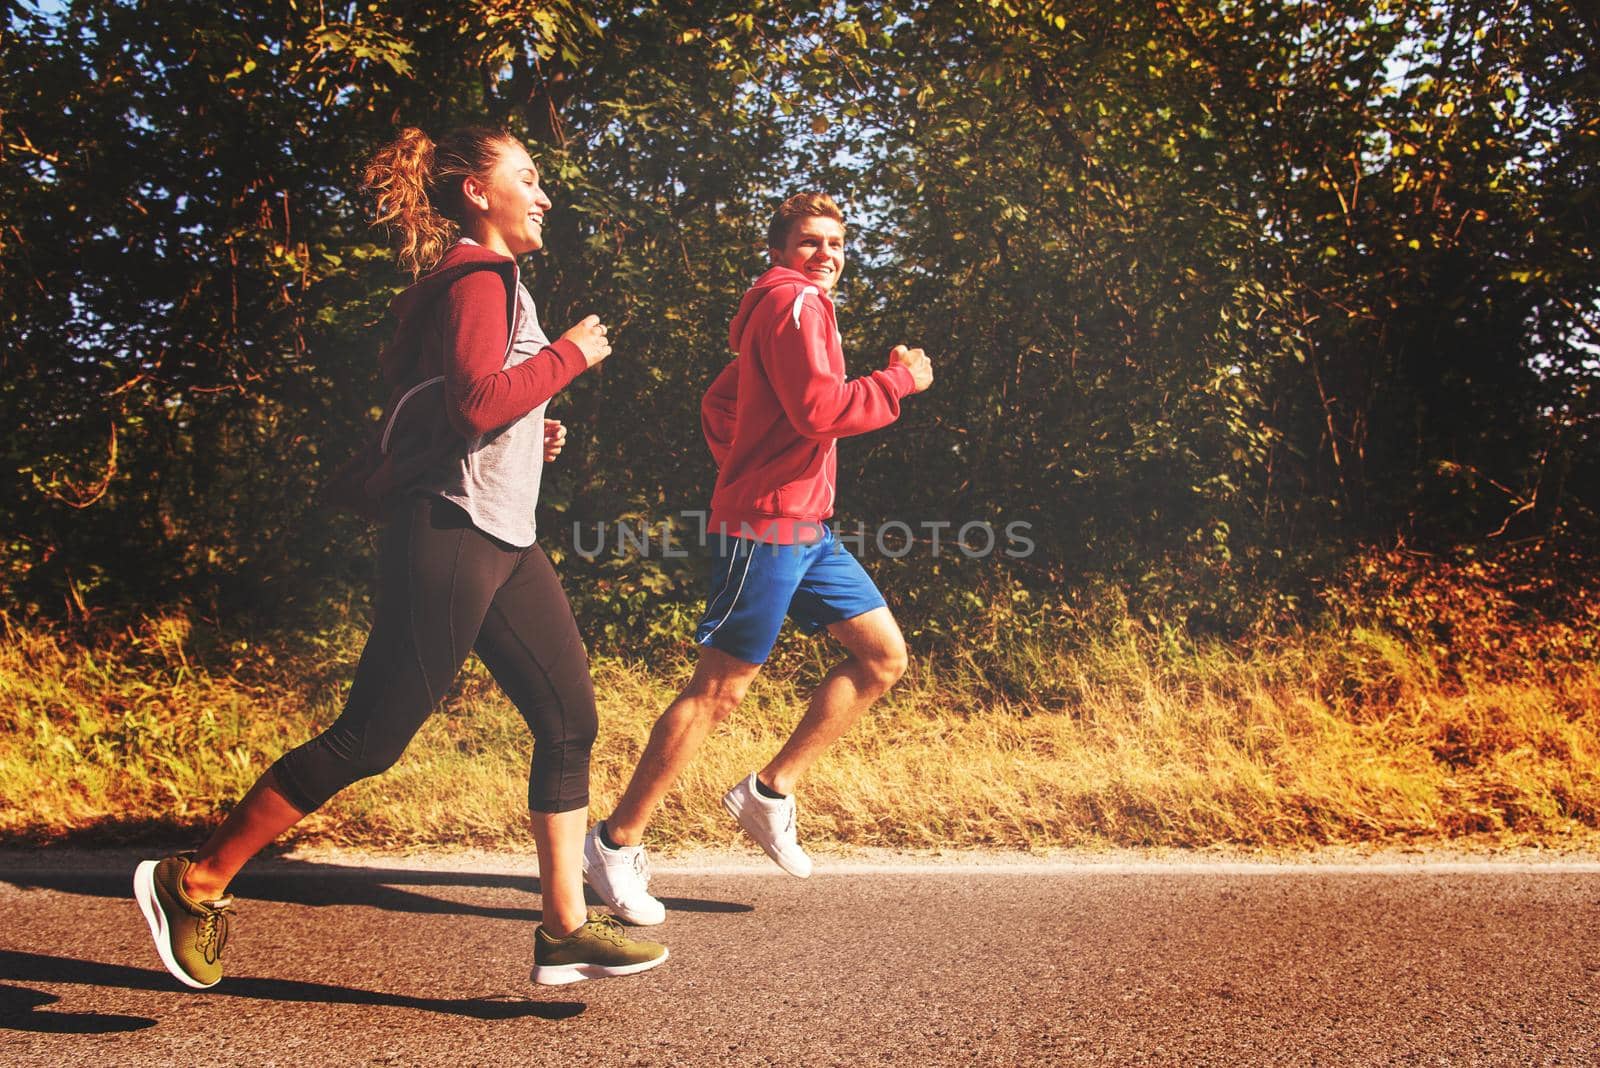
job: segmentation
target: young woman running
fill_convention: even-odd
[[[586,653],[568,602],[551,564],[535,542],[534,518],[543,462],[561,451],[565,430],[542,417],[549,398],[611,352],[604,325],[592,314],[551,344],[540,328],[532,299],[519,280],[516,257],[543,248],[543,219],[551,207],[526,148],[504,130],[468,128],[434,141],[413,127],[376,153],[365,172],[366,187],[377,196],[376,220],[395,235],[399,261],[417,280],[390,305],[399,329],[381,360],[394,391],[381,440],[382,463],[358,488],[382,513],[375,616],[343,713],[326,731],[278,759],[197,852],[139,863],[133,885],[164,965],[183,983],[202,989],[220,981],[232,903],[226,888],[248,859],[347,785],[390,768],[446,691],[469,653],[475,651],[526,720],[536,740],[528,792],[542,889],[542,922],[534,934],[533,982],[553,985],[645,971],[668,958],[665,946],[629,938],[610,915],[585,910],[581,864],[596,713]]]

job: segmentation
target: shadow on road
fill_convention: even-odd
[[[514,889],[537,895],[541,886],[537,877],[505,874],[444,871],[418,871],[333,865],[315,862],[276,860],[269,869],[252,873],[248,868],[233,884],[232,891],[241,898],[317,907],[355,905],[406,913],[463,915],[497,919],[539,921],[540,909],[481,905],[421,893],[404,887],[458,887]],[[0,878],[0,882],[24,889],[46,889],[70,894],[116,898],[131,897],[132,864],[126,874],[102,872],[87,874],[48,870],[16,872]],[[749,904],[688,898],[662,897],[663,904],[670,910],[695,913],[736,913],[753,911]],[[590,905],[600,905],[601,901],[586,889]]]
[[[419,997],[292,980],[230,977],[204,997],[226,996],[269,1001],[382,1006],[404,1008],[489,1021],[537,1017],[549,1020],[567,1020],[587,1010],[582,1002],[538,1002],[517,994],[500,997],[454,999]],[[0,981],[71,983],[123,989],[154,990],[185,997],[198,995],[174,989],[175,981],[166,972],[37,954],[0,950]],[[0,1027],[33,1031],[50,1029],[49,1016],[91,1018],[110,1022],[109,1031],[134,1030],[154,1022],[140,1017],[102,1016],[98,1014],[40,1014],[35,1007],[54,999],[41,992],[15,988],[0,988],[6,992],[5,1002],[0,1002]],[[86,1025],[86,1033],[101,1033]],[[72,1031],[70,1023],[58,1030]]]
[[[42,1007],[60,1001],[59,997],[29,988],[0,985],[0,1029],[4,1029],[53,1034],[100,1034],[125,1033],[144,1029],[155,1025],[156,1021],[150,1018],[117,1014],[39,1011]]]

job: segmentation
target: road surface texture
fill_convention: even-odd
[[[6,850],[0,857],[0,1066],[103,1065],[735,1065],[1405,1064],[1600,1065],[1600,860],[1410,860],[1286,863],[1125,858],[864,855],[823,859],[810,881],[790,879],[759,857],[695,856],[659,863],[654,886],[670,910],[660,934],[673,958],[650,974],[546,989],[526,981],[538,904],[532,858],[484,855],[395,858],[307,852],[258,862],[235,884],[240,903],[223,983],[212,992],[190,992],[164,973],[128,889],[135,853]]]

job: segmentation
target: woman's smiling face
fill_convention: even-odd
[[[540,186],[538,172],[526,149],[516,142],[505,142],[494,167],[483,181],[468,178],[465,190],[468,201],[478,208],[478,226],[469,228],[478,231],[474,236],[481,244],[512,255],[519,255],[543,248],[543,221],[552,203]]]

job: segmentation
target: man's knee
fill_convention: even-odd
[[[681,711],[696,719],[707,722],[713,727],[729,718],[742,701],[759,670],[757,666],[745,664],[708,647],[702,654],[702,659],[693,678],[680,697]]]
[[[908,667],[908,653],[903,640],[898,640],[877,650],[863,662],[875,687],[882,691],[887,691],[901,679]]]
[[[728,719],[743,700],[747,686],[738,684],[721,684],[714,686],[700,688],[691,695],[694,714],[714,726],[719,725]]]

